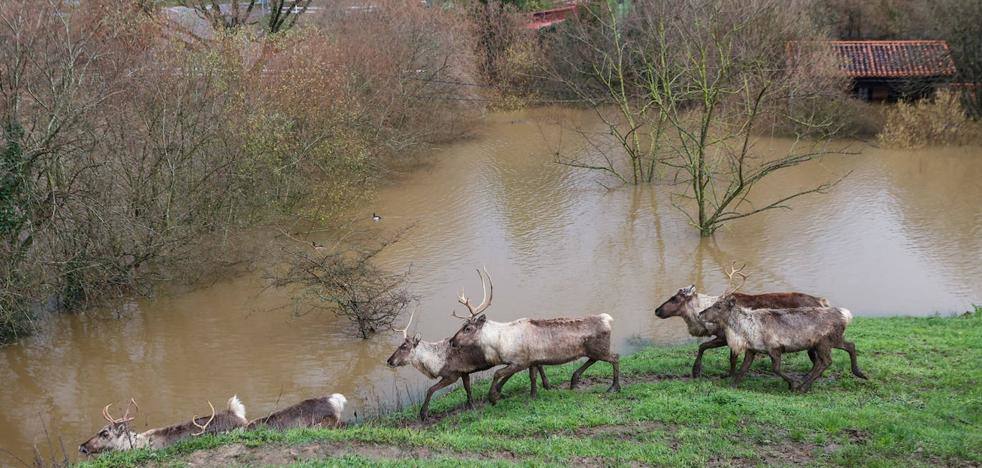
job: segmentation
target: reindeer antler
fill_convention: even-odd
[[[465,306],[468,310],[472,318],[481,314],[489,307],[493,298],[493,285],[489,274],[485,269],[483,275],[480,269],[476,269],[481,281],[483,297],[481,304],[476,307],[472,306],[462,289],[457,301]],[[457,316],[453,308],[450,314],[454,317],[466,320],[469,318]],[[485,284],[485,277],[487,277],[487,284]]]
[[[749,275],[742,272],[748,266],[745,264],[739,268],[736,268],[736,261],[733,261],[728,272],[724,270],[724,274],[728,277],[728,284],[726,289],[722,295],[728,295],[733,293],[740,289],[745,283]],[[733,282],[734,276],[738,276],[740,279],[740,283],[734,287]]]
[[[408,322],[405,328],[403,329],[392,329],[395,331],[401,331],[403,335],[404,338],[408,338],[408,330],[410,326],[414,316],[415,311],[416,310],[412,311]]]
[[[207,421],[202,426],[196,422],[197,416],[193,414],[192,420],[192,424],[200,429],[200,431],[196,433],[192,433],[193,437],[194,436],[202,435],[213,420],[216,414],[215,409],[211,402],[208,400],[208,404],[211,410],[211,415]]]
[[[109,409],[111,407],[112,403],[106,405],[102,412],[103,417],[111,424],[118,424],[128,422],[134,420],[136,416],[132,417],[129,417],[129,413],[131,405],[136,407],[137,411],[139,411],[139,408],[135,401],[132,397],[124,413],[123,417],[119,418],[115,418],[110,414]]]

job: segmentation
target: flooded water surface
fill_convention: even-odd
[[[432,341],[452,334],[460,323],[448,315],[461,286],[479,301],[480,287],[474,268],[486,267],[495,283],[490,318],[501,321],[524,317],[579,316],[604,312],[613,315],[616,346],[624,353],[641,343],[672,344],[690,340],[680,319],[655,319],[653,309],[679,288],[694,283],[702,290],[716,294],[726,286],[721,269],[734,261],[747,264],[751,274],[744,291],[798,290],[821,295],[859,315],[962,313],[982,298],[982,149],[975,147],[890,151],[855,143],[848,146],[861,154],[835,156],[788,171],[759,187],[753,198],[758,204],[848,174],[830,193],[793,200],[793,211],[777,210],[730,223],[710,239],[702,239],[670,202],[671,184],[648,187],[614,187],[600,174],[554,164],[555,152],[575,148],[573,132],[554,123],[560,120],[590,127],[590,114],[558,110],[491,115],[471,139],[436,150],[431,164],[386,188],[365,209],[366,224],[386,235],[412,225],[401,241],[385,249],[379,261],[395,271],[412,267],[411,288],[421,299],[414,330]],[[102,427],[101,407],[135,398],[141,407],[137,429],[181,422],[238,393],[252,418],[308,397],[340,392],[349,397],[348,419],[369,414],[379,401],[394,401],[396,393],[417,392],[429,383],[412,368],[388,369],[384,362],[401,338],[389,332],[361,341],[343,321],[328,313],[292,315],[287,291],[265,289],[259,272],[192,290],[127,304],[112,320],[106,312],[56,317],[40,334],[0,350],[0,449],[0,465],[16,463],[13,456],[28,460],[35,445],[43,455],[64,448],[73,459],[77,445]],[[778,138],[758,141],[758,151],[780,151],[790,144]],[[384,216],[376,225],[366,219],[372,210]]]

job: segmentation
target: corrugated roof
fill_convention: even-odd
[[[842,71],[848,76],[855,78],[891,78],[953,76],[957,72],[947,42],[939,40],[909,40],[879,41],[867,40],[865,41],[830,41],[834,51],[841,60]]]

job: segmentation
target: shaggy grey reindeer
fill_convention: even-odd
[[[503,323],[488,320],[482,308],[474,308],[462,293],[458,301],[470,311],[470,317],[457,317],[467,320],[450,341],[452,347],[469,353],[478,352],[492,365],[507,365],[495,372],[489,392],[489,402],[495,404],[499,398],[502,387],[513,374],[534,366],[563,364],[587,356],[587,361],[573,373],[570,384],[571,389],[576,387],[583,372],[597,361],[609,362],[613,368],[613,381],[608,391],[620,391],[619,355],[611,352],[610,340],[612,316],[603,314],[581,318],[529,319],[525,318]],[[536,397],[534,374],[531,373],[532,399]],[[490,285],[490,276],[485,273]]]
[[[193,416],[191,421],[167,427],[152,429],[139,433],[130,430],[128,423],[136,418],[129,416],[130,406],[128,406],[122,418],[115,418],[109,412],[111,404],[104,407],[102,415],[109,423],[94,436],[79,446],[79,452],[83,454],[95,454],[112,451],[121,451],[144,448],[159,449],[169,446],[182,439],[194,436],[227,432],[240,427],[244,427],[249,423],[245,418],[245,408],[236,395],[227,401],[227,410],[217,414],[213,405],[208,401],[212,413],[210,417],[201,417]],[[138,410],[136,403],[132,398],[129,403]]]
[[[408,338],[408,330],[415,312],[412,313],[405,329],[395,329],[403,333],[403,342],[386,361],[390,367],[400,367],[409,364],[431,379],[440,378],[438,382],[428,389],[419,414],[420,421],[427,419],[430,400],[435,392],[454,383],[459,379],[463,382],[467,398],[467,408],[473,409],[473,400],[470,379],[471,373],[489,369],[494,366],[486,361],[482,353],[464,349],[454,349],[450,347],[449,338],[434,342],[422,341],[418,334]],[[548,388],[548,382],[541,366],[536,366],[530,369],[530,376],[534,382],[536,372],[541,374],[544,387]],[[481,306],[486,309],[490,304],[490,296]]]
[[[337,393],[327,396],[308,399],[264,417],[258,418],[249,422],[247,428],[252,429],[260,427],[268,427],[281,430],[291,428],[320,427],[336,428],[340,426],[342,414],[347,401],[344,395]]]
[[[694,284],[680,290],[655,310],[655,315],[659,318],[681,317],[685,322],[690,335],[697,337],[713,336],[711,340],[700,343],[691,374],[694,379],[701,375],[703,354],[706,350],[726,346],[727,342],[723,333],[714,324],[705,322],[697,314],[715,303],[720,296],[713,296],[697,293]],[[738,305],[750,309],[775,308],[825,307],[831,306],[826,299],[798,292],[783,292],[752,295],[733,292],[729,294],[736,300]],[[739,355],[731,350],[727,377],[734,374]],[[733,276],[737,275],[746,278],[740,269],[732,268],[726,273],[732,285]],[[814,350],[808,350],[809,357],[814,364],[816,358]]]
[[[855,344],[844,339],[845,328],[852,319],[852,314],[848,309],[831,307],[807,307],[788,309],[761,309],[753,310],[740,306],[737,298],[732,295],[726,295],[698,315],[701,320],[714,324],[722,331],[731,350],[738,354],[746,350],[747,354],[738,373],[734,376],[733,385],[737,385],[745,375],[757,353],[770,355],[774,372],[785,380],[792,391],[807,392],[813,383],[831,363],[831,348],[846,350],[850,356],[852,373],[861,379],[868,379],[858,368]],[[781,371],[781,358],[783,353],[801,351],[814,350],[815,358],[812,368],[800,384]]]

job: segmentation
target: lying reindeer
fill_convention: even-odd
[[[613,382],[608,391],[620,391],[619,356],[611,352],[610,341],[612,316],[605,314],[576,319],[562,318],[540,320],[523,318],[511,322],[501,323],[487,320],[484,309],[472,307],[466,297],[461,295],[460,302],[467,308],[471,315],[450,341],[452,347],[468,353],[478,351],[492,365],[507,364],[494,373],[488,400],[494,405],[499,398],[502,386],[513,374],[534,366],[563,364],[584,357],[589,359],[572,374],[570,388],[576,388],[583,372],[597,361],[610,362],[613,368]],[[533,399],[536,395],[534,374],[530,372]]]
[[[336,393],[329,396],[308,399],[267,416],[255,419],[248,423],[247,428],[252,429],[260,427],[268,427],[281,430],[292,428],[318,427],[333,428],[340,427],[343,410],[347,402],[344,395]]]
[[[400,330],[404,338],[403,342],[386,361],[390,367],[399,367],[410,364],[429,378],[438,378],[442,379],[428,389],[419,414],[420,421],[427,419],[430,400],[435,392],[461,379],[467,396],[467,408],[473,409],[473,400],[470,379],[470,373],[486,370],[494,366],[484,359],[483,353],[466,350],[452,349],[449,344],[449,339],[433,342],[422,341],[418,335],[408,338],[408,330],[414,315],[412,313],[406,328]],[[548,382],[540,365],[530,369],[530,377],[534,380],[536,371],[542,375],[543,386],[548,388]],[[489,299],[487,305],[481,304],[485,309],[490,303]]]
[[[685,321],[689,334],[696,337],[713,336],[713,339],[700,344],[692,370],[692,377],[697,378],[701,375],[703,354],[706,350],[726,346],[726,337],[714,324],[703,322],[698,316],[699,312],[713,305],[719,297],[696,293],[694,284],[680,290],[655,310],[655,315],[662,319],[679,316]],[[768,293],[755,295],[738,293],[734,291],[731,295],[739,306],[751,309],[775,308],[824,307],[831,306],[826,299],[797,292]],[[730,351],[730,367],[727,376],[734,375],[738,354]],[[734,274],[745,276],[737,269],[731,267],[731,271],[726,273],[732,283]],[[815,353],[809,349],[809,357],[815,362]]]
[[[79,452],[83,454],[95,454],[111,451],[120,451],[144,448],[159,449],[169,446],[182,439],[207,433],[212,434],[227,432],[240,427],[244,427],[249,423],[245,418],[245,408],[236,395],[227,401],[227,410],[216,414],[214,406],[208,402],[212,412],[210,418],[193,416],[191,421],[185,423],[162,428],[151,429],[140,433],[132,432],[127,424],[135,418],[129,416],[129,405],[122,418],[113,418],[109,412],[110,404],[103,408],[103,416],[109,423],[94,436],[79,446]],[[135,401],[131,399],[130,403],[138,409]]]
[[[761,309],[753,310],[740,306],[736,297],[727,295],[699,314],[701,320],[714,324],[723,332],[728,345],[735,354],[747,350],[747,355],[738,373],[734,376],[733,385],[737,385],[747,372],[757,353],[770,355],[774,372],[785,380],[792,391],[807,392],[813,383],[831,363],[831,348],[844,349],[850,354],[852,373],[861,379],[868,379],[858,368],[855,345],[844,339],[845,328],[852,319],[851,311],[843,308],[825,307],[807,307],[791,309]],[[799,385],[781,370],[781,357],[783,353],[814,349],[815,355],[812,368]]]

